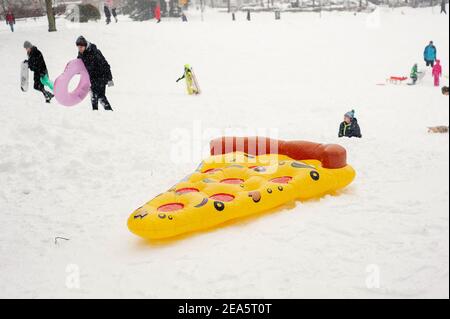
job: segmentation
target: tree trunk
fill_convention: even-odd
[[[5,0],[2,0],[1,2],[2,8],[4,12],[4,14],[6,14],[8,9],[8,5]]]
[[[52,0],[46,0],[46,8],[49,26],[49,32],[53,32],[57,31],[56,26],[56,22],[55,18],[52,4]]]

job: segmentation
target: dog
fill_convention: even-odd
[[[449,129],[449,127],[447,126],[436,126],[434,127],[428,127],[428,133],[448,133]]]

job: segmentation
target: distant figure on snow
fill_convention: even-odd
[[[416,84],[418,79],[418,75],[420,72],[418,70],[418,65],[419,64],[415,63],[412,68],[410,73],[410,77],[412,81],[411,85],[415,85]]]
[[[426,66],[430,66],[433,67],[436,59],[437,57],[437,50],[433,42],[434,41],[430,41],[429,45],[426,46],[424,52],[424,59],[426,63]]]
[[[157,23],[160,23],[161,21],[161,7],[159,3],[158,3],[155,8],[154,12],[154,16],[157,21]]]
[[[186,16],[184,12],[182,12],[181,16],[182,22],[188,22],[187,16]]]
[[[449,92],[450,90],[448,86],[443,86],[441,91],[444,96],[449,96]]]
[[[440,11],[441,15],[443,12],[446,16],[447,15],[446,6],[446,4],[447,0],[442,0],[441,3],[441,13]]]
[[[96,45],[88,42],[82,35],[76,41],[79,53],[78,58],[82,60],[89,74],[91,85],[91,94],[92,92],[91,100],[93,111],[98,110],[98,103],[100,102],[106,111],[113,111],[113,110],[106,96],[106,86],[112,87],[114,84],[110,66],[105,58],[99,49],[97,49]]]
[[[116,8],[114,4],[114,0],[105,0],[104,5],[104,10],[106,19],[106,23],[107,25],[111,23],[111,15],[114,17],[116,24],[118,21],[116,10]]]
[[[177,83],[183,79],[185,79],[186,83],[187,91],[189,95],[198,94],[200,94],[200,89],[197,82],[196,78],[190,65],[186,64],[184,67],[184,73],[181,77],[176,80]]]
[[[350,137],[348,138],[355,137],[360,138],[362,137],[360,128],[356,118],[355,117],[355,112],[356,111],[352,110],[344,114],[344,121],[340,124],[338,136],[341,137]]]
[[[10,26],[11,32],[14,32],[14,26],[16,22],[15,19],[15,17],[12,11],[10,9],[5,16],[6,24]]]
[[[36,46],[33,46],[30,41],[25,41],[24,46],[28,56],[28,60],[24,61],[28,63],[28,66],[31,71],[34,72],[34,89],[43,93],[44,97],[45,97],[46,103],[50,103],[51,99],[55,96],[51,93],[46,91],[41,79],[48,78],[48,72],[46,64],[43,56]]]
[[[434,78],[434,85],[435,87],[439,87],[440,85],[440,79],[442,75],[442,67],[439,59],[437,59],[435,64],[432,70],[432,74]]]

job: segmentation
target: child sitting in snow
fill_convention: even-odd
[[[355,117],[355,112],[356,111],[352,110],[344,114],[344,121],[340,124],[338,137],[343,137],[343,136],[347,137],[356,137],[360,138],[362,137],[360,128],[356,118]]]

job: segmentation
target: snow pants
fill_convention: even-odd
[[[117,17],[116,8],[112,8],[110,11],[110,8],[108,6],[104,6],[104,10],[106,19],[106,22],[109,24],[111,21],[111,15],[115,18]]]
[[[92,83],[91,86],[91,101],[93,110],[98,110],[98,103],[100,102],[103,106],[105,110],[111,110],[111,106],[105,94],[106,94],[106,83]]]
[[[41,81],[41,76],[37,73],[35,71],[34,76],[34,89],[42,93],[46,99],[49,99],[52,95],[50,92],[46,91],[44,86]],[[48,75],[47,76],[48,78]]]
[[[435,87],[439,87],[440,85],[440,77],[438,76],[434,76],[434,85]]]

